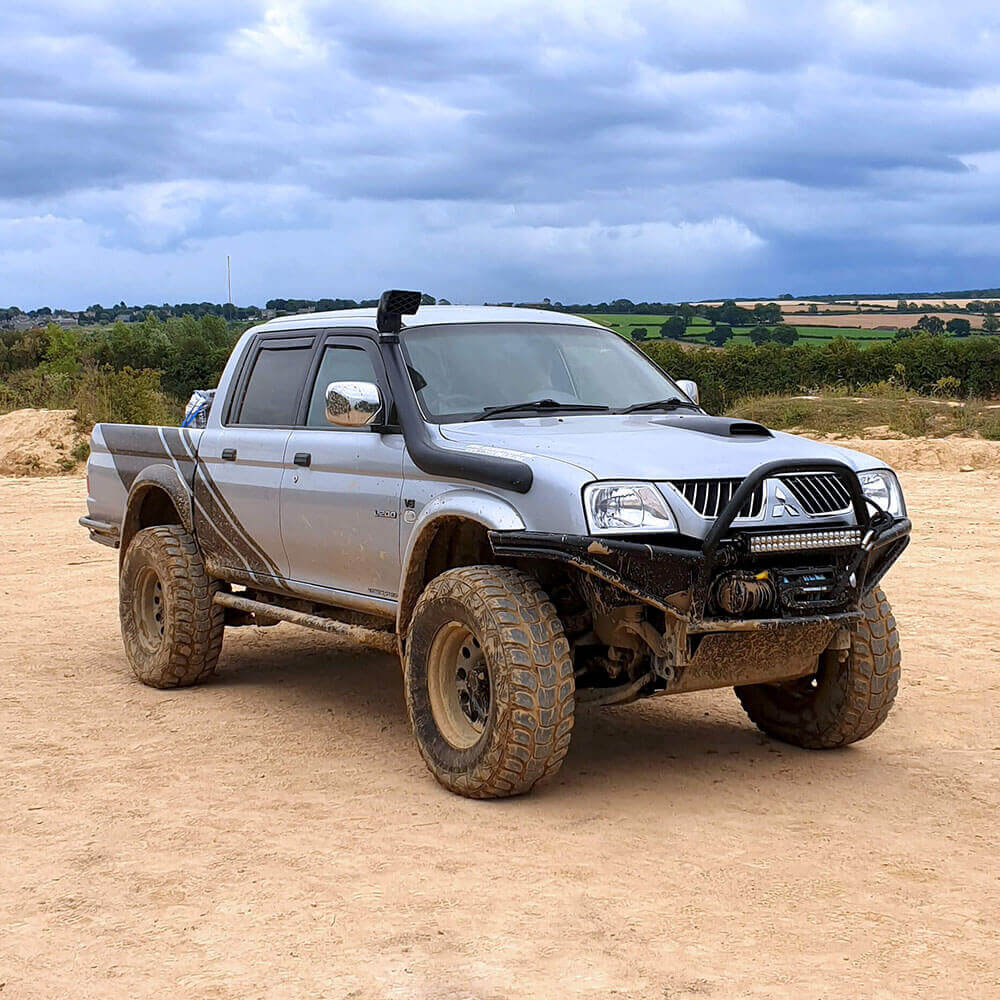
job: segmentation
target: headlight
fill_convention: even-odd
[[[593,483],[584,489],[584,506],[591,533],[624,533],[666,531],[677,531],[677,525],[663,497],[652,484],[626,482]]]
[[[895,517],[901,517],[905,515],[905,506],[901,487],[895,475],[887,470],[859,472],[859,480],[865,496],[881,508]]]

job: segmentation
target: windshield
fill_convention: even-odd
[[[637,403],[674,398],[687,400],[679,388],[647,358],[612,331],[587,326],[526,323],[492,323],[418,327],[407,329],[401,337],[415,390],[427,416],[442,421],[469,419],[497,407],[506,408],[515,404],[542,401],[555,407],[580,405],[597,409],[622,410]]]

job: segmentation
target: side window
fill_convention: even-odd
[[[328,428],[332,427],[326,419],[325,394],[327,386],[333,381],[353,381],[378,382],[372,358],[364,348],[341,345],[330,345],[325,348],[312,390],[305,426]]]
[[[312,345],[289,347],[270,347],[265,344],[259,351],[246,386],[239,412],[234,422],[238,424],[287,426],[295,423],[298,405],[312,355]]]

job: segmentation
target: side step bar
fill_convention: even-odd
[[[264,620],[280,620],[336,635],[362,645],[393,654],[398,654],[396,635],[393,633],[345,623],[306,613],[289,609],[223,592],[214,595],[214,602],[225,607],[259,616]]]

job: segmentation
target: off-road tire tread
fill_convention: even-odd
[[[865,617],[854,626],[850,656],[837,675],[836,682],[824,691],[801,695],[794,699],[776,699],[773,685],[737,686],[736,693],[750,720],[766,734],[791,744],[810,749],[828,749],[840,747],[865,739],[884,723],[897,695],[901,666],[899,636],[890,603],[880,588],[876,588],[863,598],[861,608]]]
[[[123,564],[120,589],[120,613],[127,656],[134,673],[145,684],[158,689],[195,685],[215,672],[222,646],[224,631],[224,609],[212,600],[222,584],[208,575],[198,545],[194,538],[179,525],[163,525],[143,529],[134,536]],[[169,641],[162,655],[151,658],[139,647],[126,624],[131,615],[131,593],[125,593],[126,567],[131,556],[143,549],[157,564],[169,614]]]
[[[478,565],[449,570],[433,579],[420,596],[414,610],[413,622],[435,601],[451,598],[467,607],[480,624],[479,637],[495,680],[494,696],[498,702],[498,714],[489,747],[474,769],[461,774],[443,769],[421,741],[416,724],[417,743],[425,763],[441,784],[462,796],[485,799],[523,794],[558,772],[569,749],[575,710],[575,684],[570,648],[555,607],[537,581],[528,574],[512,568],[490,565]],[[407,673],[407,709],[413,723],[415,710],[409,680],[414,645],[408,642],[405,669]]]

